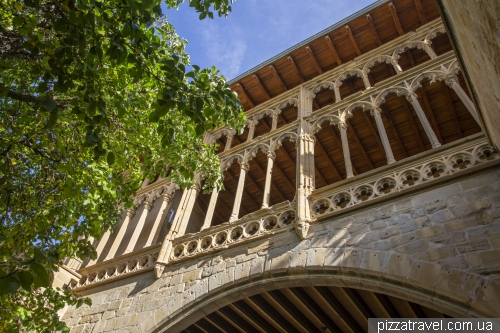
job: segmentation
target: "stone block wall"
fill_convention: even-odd
[[[71,328],[71,332],[152,332],[161,331],[176,332],[216,309],[246,296],[264,291],[292,286],[321,285],[344,286],[374,291],[406,299],[453,316],[500,317],[500,170],[494,166],[484,170],[379,204],[361,208],[353,213],[317,221],[311,225],[307,239],[301,241],[294,230],[285,230],[269,237],[167,267],[159,280],[152,271],[81,291],[81,294],[92,297],[92,307],[69,308],[62,317]]]

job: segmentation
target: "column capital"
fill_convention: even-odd
[[[342,121],[338,123],[338,126],[339,130],[342,129],[347,130],[348,127],[346,122]]]
[[[164,193],[163,195],[162,193],[163,201],[164,201],[168,203],[170,203],[171,199],[173,198],[173,194],[171,193]]]
[[[199,192],[201,189],[201,187],[199,183],[197,182],[196,182],[192,185],[191,185],[190,189],[192,189],[196,191],[197,192]]]
[[[268,159],[270,159],[275,160],[276,156],[275,152],[273,151],[268,151],[266,154]]]
[[[405,97],[407,101],[413,105],[414,104],[414,100],[418,100],[418,95],[416,93],[412,92],[408,94]]]
[[[453,88],[453,85],[456,83],[458,83],[458,78],[456,74],[455,73],[451,73],[447,75],[446,74],[445,81],[444,79],[445,84],[451,88]]]
[[[249,163],[247,162],[241,162],[239,163],[242,171],[243,169],[246,173],[249,169]]]
[[[130,218],[133,218],[134,217],[136,212],[134,208],[128,208],[126,211],[126,215]]]
[[[376,108],[374,108],[370,110],[370,114],[373,116],[381,114],[382,110],[378,107]]]
[[[149,201],[145,201],[144,204],[145,209],[149,212],[153,207],[153,203]]]
[[[314,144],[316,140],[314,136],[308,133],[302,133],[298,135],[297,143],[299,143],[301,141],[309,142]]]

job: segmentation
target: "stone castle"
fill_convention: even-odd
[[[500,90],[498,65],[493,65],[500,48],[492,32],[491,15],[500,14],[500,5],[452,0],[381,0],[230,81],[232,89],[238,93],[248,118],[242,134],[223,127],[205,135],[204,142],[218,146],[224,178],[224,190],[206,194],[199,191],[204,182],[200,176],[191,188],[181,188],[169,180],[167,170],[155,180],[145,180],[134,201],[136,209],[128,209],[114,231],[106,233],[94,243],[99,258],[93,261],[65,260],[52,285],[71,289],[92,299],[92,307],[66,308],[60,316],[74,332],[367,332],[367,318],[405,318],[500,317],[500,157],[497,152],[500,145]],[[470,41],[483,47],[472,50]]]

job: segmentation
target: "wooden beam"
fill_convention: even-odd
[[[321,296],[327,301],[330,306],[343,320],[354,332],[359,333],[364,333],[364,330],[352,316],[344,307],[336,297],[334,296],[329,287],[313,287],[318,290]]]
[[[305,309],[309,310],[312,314],[315,317],[328,329],[332,332],[343,332],[339,327],[329,315],[325,313],[324,309],[311,298],[306,291],[302,288],[290,288],[290,290],[299,301],[299,302],[303,304]]]
[[[420,0],[414,0],[415,5],[419,16],[420,18],[421,23],[423,26],[426,22],[427,24],[427,18],[426,20],[425,14],[423,10],[422,5]]]
[[[282,308],[293,316],[300,324],[304,328],[309,332],[316,332],[320,333],[321,332],[310,320],[307,316],[297,309],[295,305],[291,302],[278,290],[268,291],[268,293]]]
[[[332,55],[332,56],[339,66],[343,63],[342,62],[329,36],[325,36],[325,40],[329,48]]]
[[[327,127],[332,135],[338,147],[342,150],[342,145],[341,141],[336,134],[331,125],[328,125]],[[353,174],[355,175],[359,174],[358,173],[351,160]]]
[[[441,88],[446,99],[453,121],[455,125],[455,129],[459,137],[460,138],[464,137],[463,136],[461,132],[460,125],[450,96],[449,90],[450,88],[445,84],[441,80],[440,85],[441,83]]]
[[[271,325],[281,333],[286,333],[286,332],[267,311],[264,311],[260,306],[253,302],[253,300],[249,298],[246,298],[242,300],[249,306],[257,313],[268,323]],[[231,331],[226,331],[229,332]]]
[[[314,67],[315,67],[318,74],[322,74],[323,72],[323,71],[320,66],[310,46],[306,46],[306,50],[309,55],[310,58],[313,63]]]
[[[326,150],[318,138],[317,137],[316,142],[322,153],[323,154],[325,155],[332,169],[335,173],[339,180],[342,180],[342,177],[339,172],[335,165],[328,154],[327,154]]]
[[[406,111],[407,114],[410,122],[410,124],[413,130],[420,147],[421,147],[422,151],[425,151],[425,147],[423,143],[422,139],[419,133],[415,123],[406,99],[404,97],[403,99],[403,106]]]
[[[406,50],[405,52],[409,60],[411,66],[414,67],[415,67],[416,64],[413,57],[412,52],[411,54],[410,50]]]
[[[255,105],[243,87],[240,83],[239,81],[236,85],[242,94],[249,103],[250,103],[252,109]]]
[[[430,116],[433,129],[441,144],[444,144],[435,116],[433,111],[432,110],[431,106],[424,88],[422,87],[421,89],[424,102],[426,108]]]
[[[382,45],[382,42],[376,30],[376,28],[374,24],[373,20],[370,14],[367,14],[366,16],[368,23],[369,26],[371,30],[375,40],[379,46]]]
[[[271,305],[260,295],[255,295],[250,297],[250,300],[261,309],[267,313],[276,323],[287,332],[296,333],[300,333],[300,331],[290,322],[284,317]]]
[[[267,99],[271,99],[271,98],[267,91],[256,74],[253,74],[252,76],[257,85],[261,91]]]
[[[247,304],[241,300],[231,304],[247,317],[250,321],[256,324],[261,329],[265,332],[280,333],[276,328],[270,324],[263,318],[254,310]]]
[[[227,321],[222,317],[220,316],[215,312],[207,315],[205,318],[206,319],[219,328],[226,332],[234,332],[236,328]]]
[[[372,134],[375,138],[379,147],[380,153],[385,156],[385,150],[382,143],[380,139],[380,136],[381,134],[377,132],[373,126],[372,122],[371,124],[370,116],[367,115],[367,112],[363,111],[361,111],[363,114],[364,119],[368,126]]]
[[[305,82],[304,78],[300,72],[293,59],[291,56],[288,56],[287,58],[289,62],[289,63],[299,79],[301,83]]]
[[[273,76],[278,82],[279,83],[282,90],[282,92],[287,91],[288,89],[281,78],[279,74],[273,65],[270,65],[269,67],[273,75]]]
[[[245,321],[242,321],[228,316],[223,313],[222,313],[221,309],[220,309],[213,313],[216,313],[222,318],[236,328],[239,332],[244,333],[246,332],[245,329],[247,325],[241,323]]]
[[[401,151],[405,158],[409,156],[408,155],[405,149],[400,137],[394,124],[387,109],[386,109],[385,105],[380,105],[380,107],[383,113],[388,120],[393,134],[397,141]]]
[[[393,3],[391,2],[390,1],[388,5],[396,27],[400,36],[404,34],[404,31],[402,27],[398,16],[397,11]]]
[[[313,106],[316,107],[316,111],[317,110],[321,109],[320,105],[317,103],[316,99],[313,99]]]
[[[241,318],[245,321],[247,322],[246,326],[249,330],[253,328],[256,332],[264,333],[267,331],[261,327],[258,322],[261,321],[259,316],[254,312],[250,314],[248,314],[242,309],[241,309],[234,304],[236,303],[232,303],[227,306],[228,307],[232,310]]]
[[[204,318],[202,318],[196,322],[196,325],[204,331],[207,332],[223,332],[219,328],[215,326]]]
[[[351,120],[346,120],[346,122],[351,130],[351,132],[355,141],[357,145],[360,149],[360,151],[368,165],[369,167],[370,165],[371,169],[374,169],[374,167],[367,154],[365,150],[350,121]]]
[[[346,33],[348,36],[358,56],[361,55],[361,52],[358,46],[357,42],[356,42],[351,29],[348,24],[345,27]]]
[[[377,318],[391,318],[390,314],[388,313],[384,307],[380,302],[373,292],[369,291],[359,290],[360,289],[356,290],[356,291],[361,297],[364,301],[369,307],[371,311]]]
[[[235,311],[229,306],[226,306],[216,311],[220,313],[220,314],[227,318],[233,323],[237,325],[238,329],[242,330],[243,332],[256,333],[260,331],[256,329],[251,325]]]
[[[297,330],[302,333],[308,332],[307,331],[307,330],[301,326],[301,325],[294,316],[285,309],[272,297],[267,293],[265,292],[260,294],[265,301],[273,308],[284,318]]]

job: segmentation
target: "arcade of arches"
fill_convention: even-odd
[[[134,201],[136,208],[127,210],[115,230],[95,241],[97,260],[66,259],[53,283],[92,298],[93,306],[65,309],[61,315],[73,332],[367,332],[367,318],[470,317],[500,317],[500,156],[485,138],[483,119],[473,103],[463,71],[454,52],[434,0],[395,0],[378,2],[355,15],[346,23],[336,25],[296,46],[290,53],[281,55],[230,82],[232,89],[237,92],[248,116],[243,132],[222,127],[204,135],[206,144],[216,144],[224,177],[224,190],[205,193],[199,190],[205,182],[200,176],[192,187],[183,189],[169,180],[167,170],[155,180],[145,180]]]

